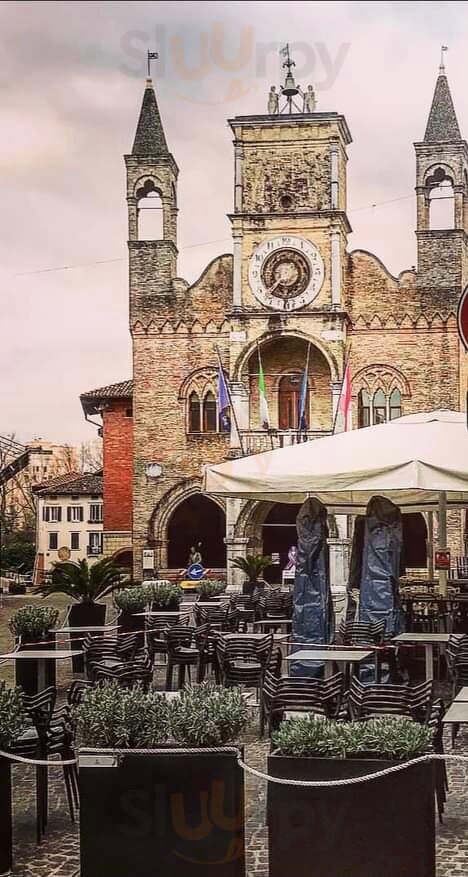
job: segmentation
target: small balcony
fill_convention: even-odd
[[[272,429],[267,431],[263,429],[256,430],[240,430],[240,432],[244,453],[248,455],[255,454],[274,449],[281,448],[300,443],[331,435],[331,430],[310,430],[302,432],[298,432],[293,430],[286,430]]]

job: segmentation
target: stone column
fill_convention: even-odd
[[[339,401],[341,393],[342,383],[341,381],[331,381],[330,385],[332,396],[332,425],[334,425]]]
[[[429,203],[426,196],[426,189],[422,186],[418,186],[416,189],[417,217],[417,229],[420,231],[428,230],[429,226]]]
[[[128,205],[128,236],[129,240],[138,240],[138,220],[137,199],[134,197],[130,197],[127,199]]]
[[[463,186],[454,186],[454,227],[458,229],[464,228],[464,190]]]
[[[234,173],[234,208],[235,212],[242,212],[242,171],[243,149],[242,144],[236,143],[234,149],[235,164]]]
[[[330,159],[331,181],[331,190],[330,195],[331,209],[338,209],[339,201],[339,186],[338,163],[338,144],[332,143],[330,147]]]
[[[243,537],[235,537],[235,525],[245,501],[238,499],[228,498],[226,504],[226,540],[225,538],[227,557],[227,578],[228,586],[234,590],[240,591],[244,577],[242,571],[232,567],[231,561],[236,557],[246,557],[247,553],[248,539]]]
[[[341,309],[341,265],[340,242],[340,231],[334,227],[331,232],[331,291],[332,307],[336,309]]]
[[[247,390],[241,381],[231,382],[230,389],[231,397],[236,417],[231,416],[231,438],[230,445],[232,449],[241,449],[241,444],[239,435],[236,426],[236,421],[240,431],[249,429],[249,395]]]
[[[233,232],[233,308],[240,308],[242,299],[242,280],[241,276],[242,260],[242,235],[238,232]]]

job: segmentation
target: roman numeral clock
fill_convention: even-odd
[[[252,254],[249,265],[249,283],[253,293],[262,304],[275,310],[294,311],[311,303],[319,293],[324,280],[324,262],[317,248],[312,242],[299,237],[283,235],[260,243]]]

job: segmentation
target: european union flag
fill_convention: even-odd
[[[218,409],[221,429],[226,432],[230,431],[231,426],[231,422],[228,410],[230,406],[230,398],[224,373],[220,363],[218,367]]]

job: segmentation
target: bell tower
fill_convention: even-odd
[[[265,311],[299,315],[319,310],[342,311],[344,258],[348,234],[351,230],[346,213],[346,178],[347,150],[351,137],[345,118],[336,112],[316,112],[313,86],[304,91],[295,83],[293,64],[286,46],[285,79],[278,92],[271,86],[266,115],[239,116],[229,121],[234,135],[234,211],[231,215],[234,254],[233,309],[239,312]]]
[[[171,300],[174,292],[173,283],[177,275],[177,189],[178,167],[168,148],[151,77],[148,76],[131,154],[125,156],[127,176],[128,230],[130,286],[130,317],[132,326],[136,319],[149,320],[161,301]],[[144,209],[159,211],[162,222],[156,239],[148,239],[143,223],[143,201],[150,206]]]
[[[468,145],[461,134],[446,74],[443,55],[446,47],[443,47],[439,71],[423,141],[414,143],[416,154],[417,240],[418,262],[418,284],[426,289],[441,288],[458,290],[467,280],[465,265],[467,256],[468,230]]]

